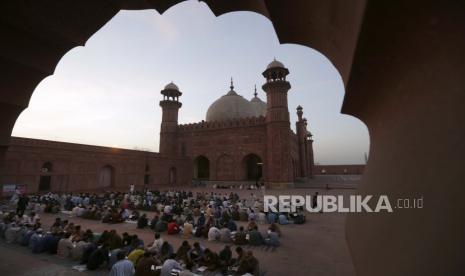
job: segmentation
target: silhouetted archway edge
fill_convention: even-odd
[[[358,191],[362,194],[384,194],[403,197],[421,194],[428,203],[420,214],[412,211],[398,212],[387,216],[359,214],[348,215],[346,235],[357,274],[365,276],[410,275],[463,275],[464,268],[461,262],[465,257],[463,232],[465,204],[460,195],[464,194],[462,165],[465,161],[465,129],[463,121],[465,114],[462,104],[465,100],[465,84],[462,79],[465,74],[465,37],[462,32],[465,21],[465,1],[457,1],[301,0],[289,1],[267,0],[206,0],[215,15],[236,11],[254,11],[270,19],[281,43],[294,43],[310,47],[323,53],[337,68],[346,86],[346,90],[342,112],[360,118],[368,127],[370,136],[370,158]],[[164,0],[76,1],[78,0],[47,2],[46,6],[42,1],[3,1],[0,5],[0,25],[4,42],[0,46],[0,87],[2,94],[0,101],[0,162],[7,150],[12,129],[18,116],[27,105],[34,89],[41,80],[52,73],[60,58],[72,48],[82,45],[121,9],[155,9],[161,13],[181,1]],[[436,252],[451,252],[454,257]]]

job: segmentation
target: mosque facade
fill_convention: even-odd
[[[164,156],[176,156],[187,157],[193,161],[193,179],[206,180],[223,183],[249,181],[262,182],[268,186],[280,188],[292,187],[294,182],[298,178],[307,178],[312,176],[314,163],[312,139],[308,129],[307,121],[303,116],[303,109],[300,105],[296,109],[298,120],[296,124],[296,132],[292,131],[288,103],[288,95],[291,85],[286,78],[290,71],[280,62],[275,60],[270,63],[262,74],[265,79],[262,89],[266,94],[266,102],[260,99],[255,91],[254,97],[249,101],[235,91],[232,80],[229,91],[211,104],[207,111],[205,120],[191,124],[178,125],[178,112],[182,105],[179,99],[182,93],[174,83],[168,84],[161,92],[163,99],[160,103],[163,113],[161,126],[160,141],[160,153]]]

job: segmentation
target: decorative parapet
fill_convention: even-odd
[[[234,119],[230,119],[222,121],[214,121],[208,122],[204,121],[197,123],[184,124],[178,125],[178,131],[208,130],[228,128],[244,127],[264,125],[266,123],[264,115],[257,117],[250,117]]]

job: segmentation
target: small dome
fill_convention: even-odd
[[[261,116],[265,117],[266,116],[267,108],[267,103],[263,101],[259,98],[256,96],[255,96],[250,100],[250,104],[251,104],[254,111],[254,116],[258,117]]]
[[[177,85],[172,82],[170,82],[170,83],[166,85],[164,89],[166,90],[167,89],[175,90],[179,91],[179,89]]]
[[[269,63],[266,69],[277,68],[285,68],[284,64],[279,61],[278,62],[275,58],[271,63]]]

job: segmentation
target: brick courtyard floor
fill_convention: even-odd
[[[259,261],[261,270],[265,271],[267,276],[281,275],[330,276],[342,275],[347,276],[355,275],[344,235],[345,214],[333,213],[321,214],[307,214],[307,222],[302,225],[289,225],[281,226],[283,236],[281,240],[282,246],[274,250],[264,247],[245,247],[252,251]],[[18,245],[6,244],[0,241],[0,275],[108,275],[108,270],[103,270],[92,272],[78,272],[70,268],[77,263],[46,254],[35,255],[25,248]],[[143,239],[146,245],[153,241],[153,232],[148,229],[136,229],[136,224],[124,223],[111,225],[85,219],[70,217],[64,214],[56,215],[48,214],[41,214],[44,229],[48,229],[58,215],[82,226],[84,230],[89,228],[96,232],[107,230],[116,229],[119,234],[126,232],[137,235]],[[267,194],[291,194],[310,195],[317,191],[321,194],[341,194],[346,196],[352,194],[354,190],[344,189],[338,190],[295,189],[291,190],[275,190],[267,191]],[[205,239],[191,238],[190,242],[198,241],[206,247],[218,251],[223,248],[224,244],[217,242],[209,242]],[[183,240],[181,236],[170,236],[162,234],[163,238],[173,244],[175,251]],[[249,196],[251,191],[237,191],[242,197]],[[229,193],[231,190],[210,190],[218,193]],[[260,230],[265,231],[268,225],[259,225]],[[193,189],[197,190],[208,190],[210,189]],[[262,193],[255,192],[258,196]],[[153,216],[148,212],[149,217]]]

